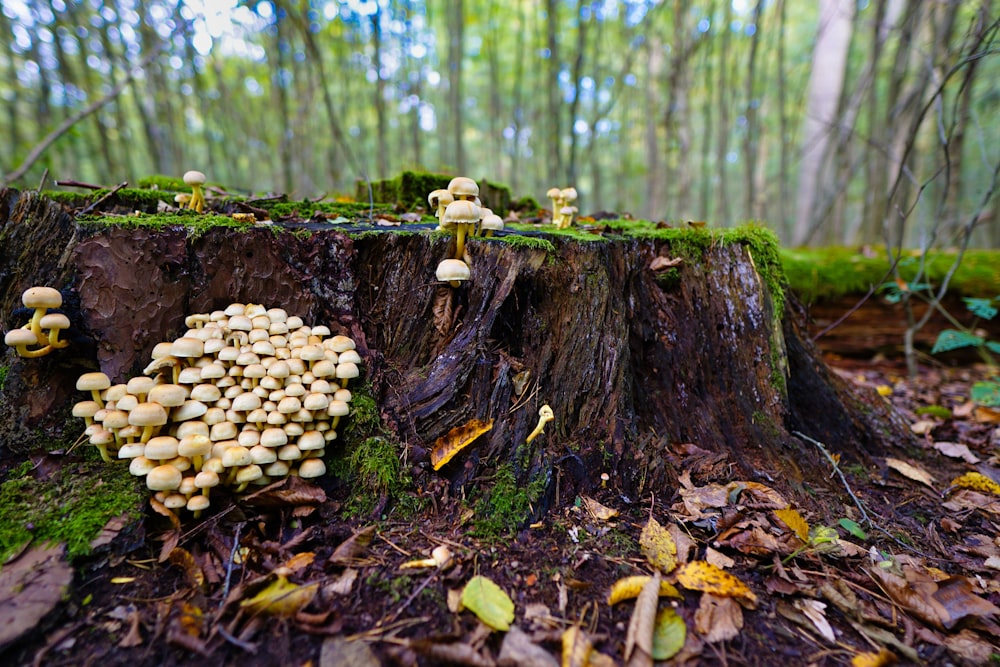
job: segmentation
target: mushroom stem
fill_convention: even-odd
[[[202,212],[205,204],[205,200],[200,184],[192,184],[192,195],[188,205],[189,209],[194,210],[200,213]]]
[[[458,223],[456,233],[456,248],[455,259],[462,260],[465,248],[465,242],[467,231],[467,225],[462,223]],[[453,282],[453,286],[456,286]]]
[[[15,348],[18,355],[24,358],[38,358],[47,355],[52,349],[52,345],[47,345],[44,347],[33,350],[28,350],[26,345],[17,345]]]
[[[29,329],[33,332],[40,341],[46,338],[43,334],[40,324],[42,318],[46,314],[47,310],[46,308],[35,308],[32,318],[24,328]]]
[[[554,419],[554,415],[550,407],[547,404],[542,406],[539,412],[539,421],[536,427],[526,438],[526,443],[530,443],[534,438],[543,433],[545,424]]]
[[[143,432],[140,438],[140,442],[144,444],[148,442],[151,437],[153,436],[157,429],[157,427],[153,425],[147,425],[143,427]]]
[[[112,463],[112,460],[108,452],[106,445],[102,444],[95,444],[94,446],[97,448],[104,462],[108,463]]]

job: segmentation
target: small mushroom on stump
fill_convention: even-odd
[[[541,407],[539,411],[539,422],[533,431],[527,436],[526,443],[530,443],[534,438],[543,433],[545,424],[554,419],[554,415],[552,409],[546,404]]]
[[[200,213],[204,211],[205,201],[204,195],[201,188],[206,181],[206,175],[201,171],[191,170],[184,173],[183,180],[188,186],[192,187],[192,195],[187,207]]]

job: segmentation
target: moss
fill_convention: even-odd
[[[0,391],[3,391],[9,371],[10,370],[8,366],[0,366]]]
[[[923,406],[916,409],[916,414],[921,416],[926,415],[942,419],[949,419],[952,417],[952,413],[950,409],[939,405],[930,405],[926,406]]]
[[[210,214],[201,214],[187,210],[181,211],[135,216],[87,216],[79,218],[79,223],[83,226],[98,227],[117,227],[127,229],[138,229],[142,228],[158,230],[173,226],[182,226],[187,228],[189,236],[193,238],[199,237],[209,230],[218,227],[246,229],[254,227],[253,223],[237,222],[230,216]],[[274,233],[279,234],[285,231],[280,227],[273,227]]]
[[[145,189],[160,190],[175,192],[183,192],[190,191],[191,187],[185,184],[181,177],[175,177],[159,174],[155,174],[140,178],[137,182],[137,187]]]
[[[674,290],[680,285],[681,279],[680,270],[676,267],[671,267],[666,270],[656,275],[655,279],[660,288],[667,292]]]
[[[93,462],[66,462],[61,469],[44,479],[33,477],[30,462],[13,470],[10,478],[0,486],[0,564],[29,541],[40,543],[66,543],[68,558],[87,555],[90,551],[90,544],[110,519],[124,514],[133,519],[139,519],[148,495],[137,478],[129,475],[127,466]]]
[[[493,479],[493,485],[475,504],[473,524],[473,535],[485,539],[498,539],[516,530],[529,519],[535,504],[544,492],[545,484],[543,477],[536,477],[524,488],[518,484],[513,465],[508,463],[498,466]]]
[[[537,200],[531,196],[525,196],[511,202],[509,208],[511,210],[524,213],[536,214],[541,208],[541,206]]]
[[[416,206],[426,206],[426,197],[433,189],[445,189],[453,176],[424,172],[405,171],[395,178],[371,181],[372,198],[377,202],[395,204],[411,210]],[[369,200],[368,181],[358,181],[356,188],[356,200],[365,201]]]
[[[547,253],[555,253],[555,247],[553,243],[547,239],[535,236],[529,236],[515,235],[511,234],[495,238],[516,248],[534,250],[541,250]]]
[[[359,220],[367,220],[370,215],[377,216],[391,213],[391,207],[383,205],[376,204],[374,208],[368,203],[366,195],[364,202],[318,201],[303,200],[299,201],[289,201],[277,200],[252,202],[254,206],[268,211],[273,219],[284,219],[289,218],[308,219],[318,214],[334,219],[339,218],[345,218],[352,221]]]
[[[832,247],[817,249],[785,249],[781,251],[781,258],[790,286],[803,300],[811,302],[848,295],[863,295],[872,287],[887,279],[889,263],[884,249],[875,248],[863,253],[855,248]],[[994,295],[1000,293],[1000,250],[969,250],[965,254],[959,267],[950,283],[951,290],[966,296]],[[928,255],[923,282],[938,286],[955,259],[955,252],[933,252]],[[907,281],[913,281],[920,264],[918,252],[908,250],[900,260],[898,266],[902,278]]]

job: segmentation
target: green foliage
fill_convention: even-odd
[[[473,534],[483,539],[497,539],[516,530],[529,519],[534,505],[544,492],[545,484],[541,477],[535,478],[524,489],[518,484],[513,464],[507,463],[499,465],[493,478],[493,485],[475,504],[473,521],[474,527]]]
[[[124,514],[132,518],[140,517],[147,495],[140,481],[129,474],[127,465],[108,466],[101,461],[66,463],[48,478],[40,479],[31,474],[32,466],[29,461],[11,471],[10,478],[0,486],[0,564],[27,542],[46,543],[66,542],[68,558],[90,554],[90,544],[109,520]]]
[[[105,227],[117,227],[125,229],[147,229],[160,230],[173,226],[184,226],[190,238],[198,238],[211,229],[218,227],[244,229],[255,228],[253,223],[235,221],[231,216],[208,214],[202,214],[192,211],[180,211],[134,216],[87,216],[77,219],[82,226]],[[275,234],[283,233],[283,229],[279,227],[271,227]]]
[[[0,366],[0,391],[2,391],[5,385],[6,381],[9,371],[9,367],[4,365],[5,366]]]
[[[975,332],[973,325],[965,329],[946,329],[940,332],[931,351],[934,354],[965,348],[977,348],[987,361],[991,361],[990,352],[1000,353],[1000,343],[986,340],[985,337]],[[989,320],[996,316],[998,309],[992,304],[1000,302],[1000,296],[991,299],[973,298],[964,299],[969,310],[979,318]]]
[[[383,204],[376,204],[373,209],[367,201],[367,195],[364,201],[352,202],[309,201],[311,200],[292,201],[278,200],[254,202],[254,206],[268,211],[273,219],[292,218],[310,219],[318,213],[331,219],[344,218],[352,222],[360,220],[367,220],[370,215],[378,216],[391,213],[391,207]]]
[[[1000,407],[1000,376],[989,380],[979,381],[973,384],[970,393],[970,397],[973,402],[979,405],[992,408]]]
[[[525,236],[517,234],[510,234],[500,237],[494,237],[515,248],[523,249],[538,250],[544,251],[547,254],[555,252],[555,247],[553,243],[547,239],[535,236]]]

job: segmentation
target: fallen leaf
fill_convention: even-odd
[[[658,612],[656,618],[653,637],[652,656],[654,660],[659,661],[668,660],[676,655],[684,646],[686,639],[687,629],[683,618],[679,616],[674,609],[667,607]]]
[[[741,608],[734,599],[706,593],[702,596],[694,617],[696,632],[703,637],[706,642],[711,643],[730,640],[738,635],[743,626],[743,616]]]
[[[96,550],[111,543],[120,532],[123,529],[133,522],[126,513],[122,515],[111,519],[105,524],[98,536],[91,541],[90,546],[91,550]]]
[[[853,657],[851,663],[851,667],[888,667],[895,664],[897,660],[896,656],[890,651],[883,646],[878,653],[868,652],[858,654]]]
[[[722,569],[733,567],[735,564],[735,560],[717,550],[710,547],[706,547],[705,552],[705,561]]]
[[[498,664],[502,667],[559,667],[559,662],[546,649],[532,641],[530,636],[516,625],[512,625],[504,637],[498,658]]]
[[[353,568],[346,568],[343,573],[324,587],[324,595],[343,596],[349,595],[358,576],[358,570]]]
[[[169,561],[183,570],[189,585],[196,588],[203,588],[205,579],[204,574],[192,555],[189,551],[180,547],[176,547],[169,553]]]
[[[12,561],[5,563],[0,571],[0,650],[36,628],[40,623],[62,600],[72,581],[74,571],[63,558],[63,545],[50,545],[28,549]]]
[[[412,650],[420,655],[431,659],[432,664],[453,664],[464,665],[468,667],[494,667],[495,663],[492,659],[482,654],[469,644],[458,642],[443,642],[432,639],[409,640],[406,645]]]
[[[572,625],[564,631],[561,638],[562,645],[561,662],[561,667],[588,667],[593,648],[592,643],[583,630],[577,625]]]
[[[831,643],[836,643],[836,637],[833,629],[825,615],[826,604],[820,601],[812,599],[796,599],[793,604],[813,625],[820,634]]]
[[[982,423],[988,423],[993,424],[1000,423],[1000,410],[995,409],[983,406],[976,406],[973,413],[975,421]]]
[[[790,503],[779,493],[766,485],[750,481],[730,482],[726,487],[731,504],[739,504],[756,509],[777,509],[789,507]]]
[[[954,458],[959,458],[971,464],[979,463],[981,459],[971,452],[968,445],[951,442],[942,441],[933,443],[934,448],[938,451],[947,456]]]
[[[660,256],[656,256],[650,263],[649,269],[654,272],[661,272],[667,269],[678,265],[682,263],[683,259],[678,257],[674,258]]]
[[[323,641],[320,653],[318,667],[381,667],[382,662],[364,641],[351,641],[343,637],[329,637]]]
[[[275,575],[274,580],[251,598],[241,601],[240,606],[252,614],[258,614],[282,617],[291,617],[310,603],[318,591],[318,582],[305,585],[301,585],[290,582],[285,576]]]
[[[676,546],[669,532],[660,525],[654,518],[650,517],[640,535],[639,541],[642,553],[650,563],[664,574],[668,574],[677,567],[676,553]]]
[[[790,507],[781,509],[774,510],[774,515],[792,530],[803,543],[807,543],[809,539],[809,532],[810,528],[808,523],[796,509]]]
[[[951,481],[951,487],[957,488],[968,489],[987,494],[1000,495],[1000,484],[994,481],[982,474],[977,472],[968,472]]]
[[[477,419],[473,419],[466,423],[453,429],[436,440],[431,452],[431,462],[434,470],[438,470],[451,460],[457,454],[483,434],[491,430],[493,425],[493,420],[484,421]]]
[[[680,568],[677,572],[677,580],[683,586],[691,590],[697,590],[719,596],[732,597],[748,608],[752,609],[756,607],[757,601],[756,595],[741,581],[733,575],[705,561],[693,561]]]
[[[645,585],[637,598],[627,631],[624,655],[627,664],[631,667],[645,666],[651,667],[653,659],[652,654],[653,631],[655,623],[661,578],[658,571]]]
[[[913,433],[917,435],[924,435],[930,433],[938,424],[934,421],[926,419],[922,419],[911,424],[910,428]]]
[[[495,630],[506,631],[514,619],[514,604],[508,595],[491,580],[478,574],[468,582],[462,591],[461,600],[462,606],[472,612],[485,624]]]
[[[262,508],[281,508],[290,506],[309,505],[318,505],[326,502],[326,495],[323,489],[296,475],[292,475],[282,479],[242,498],[240,504]]]
[[[375,532],[375,526],[368,526],[354,532],[350,537],[338,546],[330,557],[329,562],[333,564],[349,564],[355,562],[363,556],[373,539]]]
[[[642,590],[652,577],[645,575],[636,575],[617,580],[612,586],[611,590],[608,597],[608,604],[613,605],[623,600],[635,598],[640,594]],[[659,592],[659,596],[675,597],[679,598],[682,597],[679,591],[669,582],[661,581]]]
[[[878,567],[868,569],[892,600],[921,620],[938,629],[950,629],[962,619],[968,616],[990,616],[1000,613],[1000,609],[991,603],[973,594],[968,580],[963,577],[951,577],[941,582],[937,582],[929,575],[909,566],[903,566],[904,576],[900,576]]]
[[[582,496],[580,497],[584,507],[593,518],[602,521],[607,521],[620,515],[619,512],[602,504],[598,501],[588,496]]]
[[[886,459],[886,465],[912,480],[924,484],[933,489],[935,482],[934,478],[927,472],[919,467],[899,459],[890,457]]]
[[[140,616],[138,610],[132,607],[128,619],[129,625],[129,629],[125,636],[118,642],[118,646],[124,648],[131,648],[142,645],[143,641],[140,630]]]

